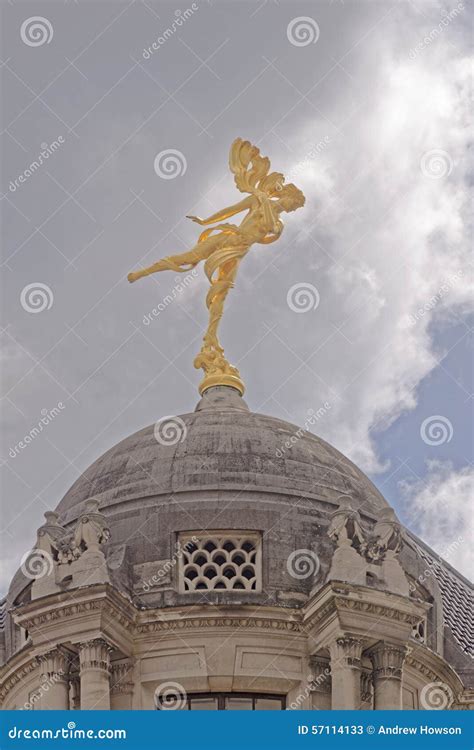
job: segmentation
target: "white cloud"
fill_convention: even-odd
[[[347,343],[340,337],[340,361],[334,368],[335,354],[326,360],[322,350],[317,374],[343,397],[323,426],[325,437],[371,473],[383,470],[373,440],[374,429],[385,428],[404,411],[416,407],[418,385],[437,367],[430,323],[453,310],[462,315],[470,301],[469,272],[470,255],[466,155],[469,146],[468,111],[470,71],[468,58],[451,45],[447,32],[414,60],[400,54],[401,41],[395,25],[391,36],[385,33],[373,81],[364,80],[369,98],[333,144],[321,150],[316,158],[298,169],[305,152],[298,144],[311,142],[311,134],[325,128],[320,120],[309,123],[294,139],[295,161],[287,160],[287,167],[314,207],[305,217],[315,215],[312,235],[328,254],[321,252],[321,267],[306,270],[308,279],[317,277],[326,302],[327,317],[318,322],[330,331],[343,324],[342,332],[352,341],[349,357]],[[429,170],[446,169],[445,177],[434,178],[422,172],[421,161],[431,150],[441,150],[441,165],[436,155],[425,157]],[[301,251],[308,246],[308,238],[300,235]],[[403,28],[410,22],[405,17]]]
[[[460,470],[454,470],[450,462],[429,461],[427,476],[422,480],[411,481],[405,480],[399,483],[400,489],[409,509],[409,525],[416,530],[420,537],[453,566],[467,577],[472,578],[473,566],[472,541],[474,537],[474,516],[472,502],[474,495],[474,469],[467,467]]]

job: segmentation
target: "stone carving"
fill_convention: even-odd
[[[105,557],[100,547],[111,537],[105,516],[99,512],[99,502],[92,499],[87,501],[85,511],[79,518],[74,529],[68,532],[58,521],[58,515],[53,512],[45,512],[45,523],[38,529],[36,546],[47,558],[50,564],[47,574],[39,576],[35,579],[32,588],[32,598],[36,599],[61,590],[66,586],[73,588],[87,584],[109,582]]]
[[[339,507],[331,516],[331,520],[328,532],[329,537],[336,542],[337,546],[333,556],[328,580],[339,580],[365,586],[366,582],[367,564],[360,552],[365,548],[365,539],[359,514],[352,506],[351,497],[343,495],[339,499]]]
[[[372,562],[381,562],[387,559],[393,559],[399,553],[401,546],[401,528],[394,512],[390,507],[381,512],[381,518],[376,524],[374,528],[372,537],[366,546],[365,554],[367,559]]]
[[[333,556],[328,580],[340,580],[359,585],[367,585],[370,576],[376,586],[404,596],[409,596],[409,584],[398,558],[402,541],[400,524],[393,510],[389,507],[383,510],[371,533],[362,526],[360,515],[352,506],[352,502],[349,496],[344,495],[339,498],[340,503],[338,509],[332,514],[328,534],[337,546]]]

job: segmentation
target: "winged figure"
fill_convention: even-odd
[[[203,345],[194,362],[195,367],[204,369],[205,376],[199,388],[201,393],[212,385],[231,385],[243,393],[244,387],[238,370],[227,361],[217,335],[218,326],[223,314],[224,304],[229,290],[233,287],[240,262],[253,244],[268,244],[278,240],[283,230],[283,224],[280,217],[282,213],[291,212],[303,206],[305,202],[304,194],[292,183],[286,184],[283,174],[271,171],[269,158],[261,156],[260,150],[248,141],[237,138],[230,148],[229,163],[237,188],[248,195],[237,203],[221,210],[205,219],[194,216],[186,217],[202,226],[215,225],[203,231],[196,244],[191,250],[176,255],[168,256],[148,267],[128,274],[128,280],[132,282],[154,273],[166,270],[178,272],[188,272],[202,261],[210,286],[206,299],[206,304],[209,311],[209,323],[203,341]],[[245,211],[246,214],[240,224],[226,223],[227,219]]]

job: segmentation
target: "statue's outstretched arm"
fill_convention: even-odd
[[[199,217],[191,216],[186,216],[202,226],[215,223],[226,219],[242,211],[250,209],[252,207],[253,197],[250,195],[239,202],[217,212],[206,219],[200,219]]]

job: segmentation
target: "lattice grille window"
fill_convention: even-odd
[[[180,558],[179,587],[180,592],[208,591],[257,592],[261,591],[261,535],[255,532],[239,531],[217,531],[204,535],[194,532],[179,535],[180,549],[185,550]]]

